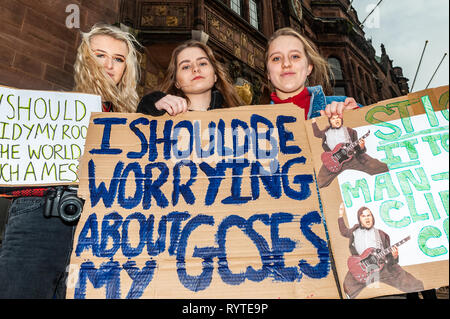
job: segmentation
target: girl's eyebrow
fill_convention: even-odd
[[[184,63],[189,63],[192,61],[188,59],[186,59],[181,61],[177,64],[180,65]],[[200,57],[196,59],[198,61],[204,59],[209,60],[208,57],[204,56]]]
[[[294,49],[292,50],[291,50],[288,52],[289,54],[293,52],[301,53],[302,55],[302,51],[298,49]],[[281,51],[276,51],[269,55],[270,58],[272,55],[278,54],[281,54]]]
[[[101,49],[95,49],[94,52],[99,52],[103,53],[108,54],[107,52]],[[111,56],[120,57],[121,57],[125,59],[125,56],[124,56],[120,54],[114,54]]]
[[[268,56],[270,57],[276,54],[281,54],[281,52],[277,51],[274,52]]]

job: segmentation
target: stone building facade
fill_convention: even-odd
[[[73,87],[73,64],[75,60],[76,51],[80,38],[79,30],[86,30],[97,21],[116,23],[119,19],[120,0],[108,0],[104,1],[90,0],[0,0],[0,85],[24,89],[64,91],[70,91]],[[3,236],[7,213],[10,201],[4,198],[0,198],[0,247]],[[71,13],[79,13],[79,28],[68,28],[66,21]]]
[[[377,57],[371,43],[365,39],[357,14],[350,6],[349,0],[125,0],[109,0],[105,1],[85,0],[34,1],[30,0],[0,0],[0,84],[26,89],[69,90],[73,87],[73,65],[81,31],[87,31],[92,24],[99,21],[117,24],[135,34],[141,43],[145,46],[141,84],[139,90],[141,95],[155,89],[163,76],[173,48],[181,42],[192,38],[206,40],[213,49],[221,62],[225,64],[235,84],[249,103],[268,103],[271,90],[264,69],[264,53],[268,37],[277,29],[286,26],[294,27],[312,40],[333,67],[335,78],[334,93],[353,96],[364,105],[408,93],[408,79],[404,78],[400,67],[394,67],[383,46],[381,57]],[[79,11],[79,28],[67,27],[67,19],[70,14],[70,6],[76,6]]]
[[[246,102],[264,104],[269,102],[270,87],[265,74],[264,55],[267,40],[276,29],[287,26],[295,28],[314,42],[323,56],[329,61],[335,78],[334,91],[327,93],[353,96],[363,104],[371,104],[381,100],[408,94],[408,80],[403,76],[401,67],[394,67],[383,46],[381,57],[376,56],[371,42],[366,40],[357,15],[348,0],[291,0],[287,1],[275,0],[170,0],[166,1],[150,0],[122,0],[120,11],[120,22],[129,27],[145,47],[145,60],[142,66],[144,70],[141,92],[143,94],[156,88],[163,76],[173,48],[181,42],[192,38],[206,40],[216,53],[220,61],[227,66],[231,77],[237,87],[247,97],[245,88],[251,87],[251,96]]]
[[[87,31],[96,21],[102,21],[110,23],[117,23],[119,19],[120,0],[97,1],[93,0],[0,0],[0,85],[9,86],[24,89],[70,91],[73,86],[73,66],[76,54],[76,50],[80,41],[80,30]],[[79,26],[73,26],[67,21],[71,14],[77,15]]]

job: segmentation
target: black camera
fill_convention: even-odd
[[[61,217],[65,221],[70,223],[76,221],[80,216],[83,209],[84,200],[80,199],[77,195],[77,190],[75,187],[65,186],[58,186],[49,188],[46,195],[46,200],[44,210],[44,217]]]

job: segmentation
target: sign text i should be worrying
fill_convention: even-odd
[[[94,138],[90,140],[90,130],[80,181],[80,192],[89,200],[85,217],[78,227],[71,264],[77,264],[77,285],[73,292],[74,298],[85,298],[91,295],[97,296],[101,287],[105,297],[113,298],[125,297],[129,298],[144,297],[157,290],[160,297],[177,292],[177,296],[205,293],[214,295],[243,293],[254,284],[271,287],[271,296],[284,296],[294,293],[309,295],[319,289],[310,280],[325,283],[324,295],[337,293],[330,269],[330,258],[319,208],[308,147],[302,149],[302,141],[306,142],[306,134],[303,127],[297,122],[297,110],[291,107],[279,112],[256,112],[240,108],[239,115],[228,113],[196,119],[191,113],[188,118],[158,120],[143,116],[100,116],[93,119]],[[127,295],[116,287],[127,287]],[[285,285],[295,285],[295,289],[287,290]]]

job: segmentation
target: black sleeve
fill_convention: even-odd
[[[144,96],[141,100],[138,105],[137,110],[138,113],[142,113],[147,115],[158,116],[164,115],[167,112],[164,110],[157,110],[155,104],[158,101],[162,98],[168,95],[164,93],[159,91],[155,91],[153,92],[148,94]]]
[[[384,237],[384,241],[382,238],[383,246],[384,250],[385,249],[391,246],[390,242],[390,238],[387,234],[380,230],[379,229],[380,235],[380,236]],[[395,260],[392,254],[392,252],[391,252],[386,255],[386,259],[387,263],[391,264],[397,264],[399,261],[399,255]]]
[[[348,129],[351,139],[352,142],[355,142],[359,140],[357,132],[351,128],[348,128]],[[366,148],[362,149],[361,148],[359,144],[357,144],[354,149],[357,154],[362,154],[366,152]]]

